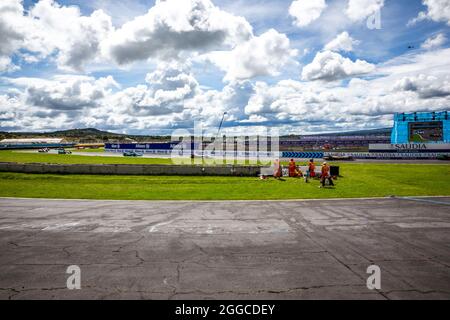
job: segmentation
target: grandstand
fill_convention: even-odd
[[[4,139],[0,141],[0,150],[5,149],[3,150],[14,149],[32,149],[49,148],[72,147],[76,144],[69,142],[62,138],[22,138],[20,139]]]
[[[376,135],[376,136],[369,135],[355,136],[336,136],[302,136],[295,138],[280,138],[280,149],[296,147],[309,148],[321,148],[325,146],[329,148],[358,147],[367,147],[371,144],[378,143],[389,143],[390,141],[389,136]]]

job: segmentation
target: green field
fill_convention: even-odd
[[[69,150],[73,152],[105,152],[105,150],[102,146],[101,148],[87,148],[83,149],[71,148],[66,148],[66,150]]]
[[[153,158],[129,157],[123,157],[119,153],[117,157],[95,156],[89,156],[72,154],[68,155],[63,155],[43,153],[36,153],[16,151],[6,150],[2,150],[0,153],[0,162],[38,163],[47,163],[70,164],[171,164],[171,159]],[[86,153],[86,150],[81,151]]]
[[[133,176],[68,175],[0,173],[0,196],[7,197],[69,198],[94,199],[185,200],[193,199],[197,200],[278,199],[344,198],[359,197],[380,197],[393,195],[400,196],[417,196],[450,195],[450,165],[427,165],[403,164],[399,165],[342,163],[340,169],[342,177],[336,181],[336,188],[318,189],[319,181],[315,180],[305,184],[302,179],[288,178],[280,181],[272,179],[262,180],[256,177],[223,177]]]
[[[50,153],[41,153],[24,151],[0,150],[0,162],[36,163],[76,164],[150,164],[173,165],[171,158],[155,158],[133,157],[125,157],[118,153],[117,156],[97,156],[77,155],[75,150],[73,154],[62,155]],[[184,162],[190,162],[193,164],[197,164],[201,160],[198,158],[193,160],[186,158]],[[78,152],[102,152],[102,150],[88,149],[86,150],[81,150]],[[239,164],[236,161],[235,164]]]

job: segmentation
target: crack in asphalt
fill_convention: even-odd
[[[376,263],[393,262],[387,266],[403,262],[407,266],[430,266],[430,279],[436,281],[445,280],[449,266],[445,249],[446,234],[431,235],[427,229],[407,230],[389,226],[395,219],[426,219],[415,207],[425,208],[426,204],[416,203],[412,212],[418,216],[399,215],[398,207],[407,207],[397,201],[388,199],[379,206],[338,207],[328,211],[329,206],[315,202],[310,206],[305,202],[288,204],[283,202],[273,203],[258,211],[256,207],[245,210],[249,204],[227,206],[222,209],[191,203],[175,210],[164,207],[161,212],[167,212],[161,221],[153,222],[156,217],[161,218],[155,207],[149,213],[141,206],[136,214],[121,216],[117,223],[133,225],[133,221],[139,220],[139,232],[124,231],[116,235],[106,233],[76,235],[69,230],[55,230],[56,234],[32,228],[16,235],[12,230],[2,230],[2,247],[11,252],[15,261],[24,256],[24,261],[69,261],[76,257],[89,263],[78,263],[79,267],[94,266],[87,271],[93,275],[124,268],[135,268],[114,273],[106,278],[106,284],[94,278],[81,288],[99,291],[101,299],[134,294],[143,298],[147,295],[163,295],[170,299],[184,295],[195,295],[204,296],[218,294],[254,295],[265,294],[274,296],[312,290],[322,290],[321,294],[332,288],[355,288],[350,290],[337,290],[345,293],[391,299],[396,293],[400,293],[435,294],[449,297],[448,287],[437,282],[432,290],[433,284],[417,282],[414,277],[423,273],[401,277],[394,267],[385,271],[399,280],[400,287],[385,291],[367,290],[364,274],[357,266]],[[289,258],[303,260],[303,252],[308,266],[330,267],[340,272],[339,284],[314,278],[306,285],[296,278],[288,283],[289,276],[303,271],[302,266],[295,266],[296,261]],[[245,277],[259,271],[281,271],[287,274],[282,283],[275,282],[272,288],[257,289],[257,285],[248,285]],[[315,212],[328,217],[323,219],[337,225],[347,219],[367,225],[365,231],[328,230],[325,225],[316,224],[311,220]],[[16,288],[17,279],[0,289],[8,299],[14,299],[23,292],[69,290],[64,287],[51,287],[51,279],[46,275],[44,288]],[[267,234],[260,230],[255,235],[241,231],[241,224],[260,225],[268,219],[273,219],[288,231],[281,233],[272,228]],[[225,233],[199,234],[194,232],[211,221],[230,221],[237,230]],[[66,263],[11,263],[5,258],[0,262],[3,278],[10,268],[25,266],[66,266]],[[432,214],[428,219],[446,221],[445,207],[432,206]],[[18,276],[33,280],[33,272],[51,268],[22,268],[29,274]],[[387,240],[387,251],[386,256],[381,248],[373,253],[366,251]],[[164,228],[157,230],[158,226],[177,219],[177,228]],[[229,272],[235,282],[228,283],[228,278],[219,279],[222,271]],[[397,208],[393,215],[388,212],[372,212],[373,208],[386,210]],[[241,212],[262,218],[248,218],[238,216]],[[84,247],[86,243],[92,252],[86,255]],[[150,283],[141,284],[141,279],[150,279]],[[216,277],[211,284],[201,282]],[[225,213],[229,218],[211,218],[219,216]],[[33,216],[23,215],[33,223]],[[192,283],[192,274],[197,278],[198,282]],[[33,226],[25,220],[22,225]],[[192,222],[184,229],[185,221]],[[96,212],[93,216],[98,218],[101,212]],[[303,206],[309,208],[307,212],[302,211]],[[147,232],[154,227],[155,234]],[[103,260],[111,263],[91,262]],[[53,299],[60,295],[51,293]],[[44,218],[38,217],[39,225]],[[255,279],[263,281],[258,274]],[[91,241],[100,241],[92,246]],[[155,213],[159,216],[146,217]],[[79,211],[61,214],[75,214]],[[405,248],[406,253],[398,253]]]
[[[285,223],[287,223],[292,229],[298,231],[296,232],[301,233],[304,235],[321,248],[331,257],[348,270],[359,278],[365,283],[366,279],[350,267],[350,266],[340,259],[333,253],[323,244],[317,240],[313,237],[311,232],[305,232],[303,229],[299,228],[297,224],[290,219],[284,215],[283,211],[280,211],[280,215]],[[388,296],[384,294],[381,290],[376,289],[376,292],[383,296],[385,299],[390,300]],[[355,251],[355,253],[359,255],[363,258],[367,260],[367,258],[361,255]]]

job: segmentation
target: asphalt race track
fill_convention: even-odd
[[[188,299],[192,298],[209,299],[336,299],[341,298],[360,299],[450,299],[450,197],[436,198],[397,198],[315,201],[219,201],[215,202],[167,201],[99,201],[31,199],[0,199],[0,299],[114,299]],[[367,266],[377,264],[381,270],[381,290],[369,290],[366,285]],[[68,290],[66,286],[68,275],[66,270],[72,264],[81,268],[81,289]]]

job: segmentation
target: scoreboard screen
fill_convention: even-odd
[[[428,122],[409,122],[409,138],[410,142],[436,142],[443,141],[443,121],[430,121]]]

